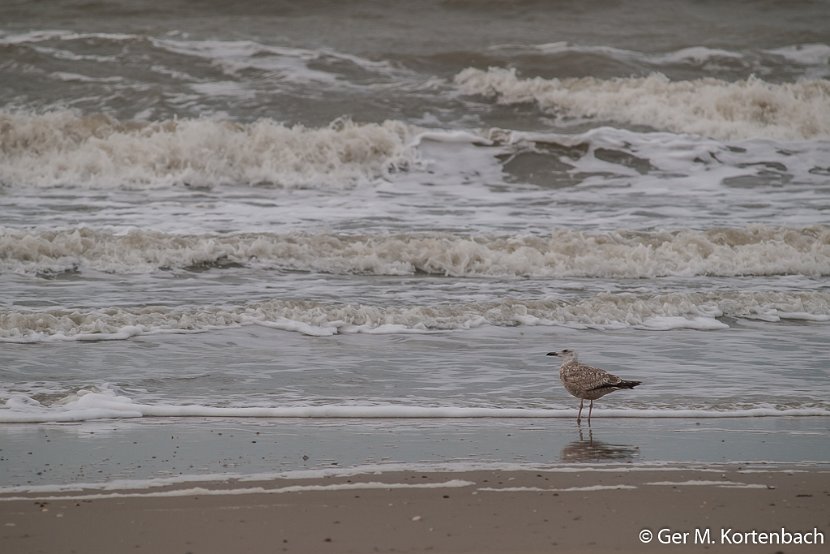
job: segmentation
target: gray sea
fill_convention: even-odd
[[[0,7],[0,485],[17,485],[229,471],[249,472],[370,463],[484,461],[506,463],[597,461],[827,461],[830,429],[830,17],[828,1],[566,1],[282,2],[5,0]],[[578,403],[559,384],[556,363],[544,353],[565,348],[578,350],[582,361],[644,383],[596,402],[590,437],[573,421]],[[189,462],[172,469],[129,446],[165,435],[187,436]],[[227,464],[228,428],[247,446],[261,432],[282,450]],[[721,434],[742,439],[724,447]]]

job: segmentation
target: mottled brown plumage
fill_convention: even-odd
[[[562,362],[560,368],[560,378],[566,390],[572,395],[580,399],[580,406],[576,422],[581,422],[581,415],[584,399],[590,400],[588,419],[590,424],[593,401],[616,390],[633,388],[640,384],[640,381],[625,380],[602,369],[578,363],[576,351],[566,349],[559,352],[550,352],[546,355],[562,357]]]

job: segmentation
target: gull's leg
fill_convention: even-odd
[[[582,399],[580,399],[580,404],[577,419],[577,421],[578,425],[581,421],[581,413],[583,408],[583,404],[584,400]]]
[[[589,409],[588,420],[588,424],[590,425],[592,409],[593,407],[593,400],[590,401]]]

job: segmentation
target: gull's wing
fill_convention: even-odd
[[[561,373],[564,380],[570,384],[577,386],[585,391],[595,390],[599,388],[612,387],[619,384],[622,380],[618,377],[602,369],[581,364],[574,364],[563,369]]]

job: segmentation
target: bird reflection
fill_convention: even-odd
[[[639,447],[635,446],[612,444],[593,439],[592,431],[589,426],[587,433],[587,438],[581,426],[579,428],[579,440],[570,443],[561,450],[561,460],[567,462],[587,462],[610,461],[631,461],[639,456]]]

